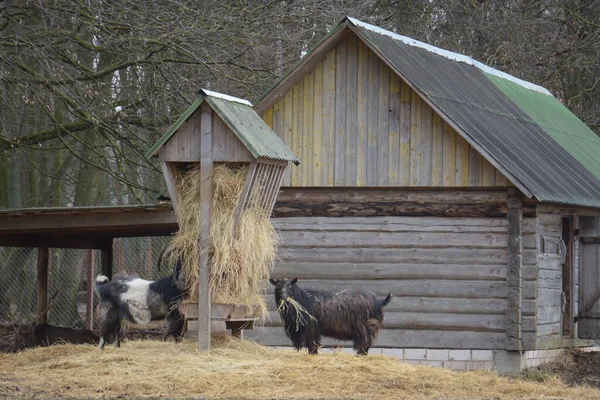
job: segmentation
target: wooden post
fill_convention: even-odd
[[[200,204],[200,219],[201,223],[200,238],[199,284],[198,315],[198,340],[199,348],[205,350],[210,350],[211,344],[211,295],[209,289],[209,269],[210,267],[208,258],[210,225],[212,193],[212,179],[213,171],[212,148],[212,111],[209,105],[205,102],[201,105],[200,112],[200,118],[194,119],[194,135],[200,135],[200,177],[201,181]]]
[[[38,317],[37,324],[43,324],[48,322],[47,314],[48,298],[48,290],[49,276],[48,272],[49,268],[49,249],[47,245],[47,241],[45,238],[40,241],[38,249],[37,272],[37,311]]]
[[[522,292],[523,247],[522,242],[522,203],[517,194],[517,189],[514,187],[508,187],[508,193],[507,204],[508,208],[507,212],[508,228],[508,263],[507,267],[508,303],[505,324],[507,338],[506,341],[506,350],[522,350],[521,335],[521,314]]]
[[[113,238],[108,238],[102,246],[101,251],[101,274],[107,276],[111,281],[113,274]]]
[[[90,252],[88,269],[87,278],[87,293],[86,316],[86,325],[87,329],[92,330],[93,328],[94,293],[95,275],[94,277],[95,261],[95,250],[91,248]]]

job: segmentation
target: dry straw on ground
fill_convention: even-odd
[[[209,253],[211,269],[209,286],[213,296],[213,302],[218,303],[245,305],[255,309],[255,314],[263,317],[268,315],[264,297],[266,290],[266,281],[274,264],[278,245],[277,234],[268,217],[261,209],[251,207],[245,210],[240,217],[239,224],[234,237],[234,214],[243,189],[248,170],[248,166],[238,165],[219,165],[214,168],[213,179],[213,198],[211,204],[210,246]],[[197,294],[199,277],[198,270],[200,250],[198,240],[201,227],[200,214],[200,171],[198,166],[180,174],[176,181],[178,196],[179,210],[178,221],[181,229],[173,238],[170,248],[171,257],[181,256],[184,261],[184,268],[187,284],[191,291],[190,299],[197,299]]]
[[[571,388],[555,379],[542,383],[502,377],[486,371],[454,372],[446,369],[414,366],[387,357],[370,355],[363,357],[344,352],[311,356],[304,352],[267,348],[248,341],[241,341],[220,335],[213,340],[213,350],[209,352],[198,351],[196,341],[186,341],[180,344],[151,341],[128,341],[120,349],[109,345],[104,352],[91,345],[62,345],[28,350],[17,354],[0,354],[0,397],[30,397],[44,398],[64,396],[74,398],[102,397],[221,398],[284,399],[350,398],[373,399],[537,399],[561,398],[589,400],[600,398],[600,391],[587,387]]]

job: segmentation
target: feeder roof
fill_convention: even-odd
[[[299,160],[289,148],[261,118],[254,110],[251,103],[246,100],[208,90],[200,89],[198,98],[154,145],[146,154],[147,157],[156,156],[163,145],[167,143],[188,118],[193,114],[205,100],[214,111],[234,133],[255,158],[264,158],[276,160],[289,161],[299,164]]]

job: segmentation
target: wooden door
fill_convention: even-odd
[[[572,311],[573,310],[572,305],[572,252],[573,247],[572,234],[572,216],[562,216],[562,229],[561,236],[562,242],[560,252],[562,256],[562,292],[561,296],[562,306],[562,336],[572,337],[572,328],[573,324]]]
[[[579,321],[578,333],[580,338],[594,339],[600,339],[600,226],[600,217],[581,217],[580,222],[580,267],[579,282],[580,292],[578,317]]]

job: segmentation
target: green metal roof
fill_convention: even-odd
[[[290,161],[299,164],[298,158],[280,138],[271,129],[252,108],[252,104],[244,100],[202,89],[198,98],[154,145],[145,155],[149,157],[157,155],[159,150],[177,131],[186,120],[206,101],[210,106],[240,140],[255,158],[264,158],[276,160]]]
[[[552,96],[548,96],[522,87],[514,83],[496,76],[486,74],[490,80],[494,83],[536,123],[586,168],[600,179],[600,138],[565,106]]]

